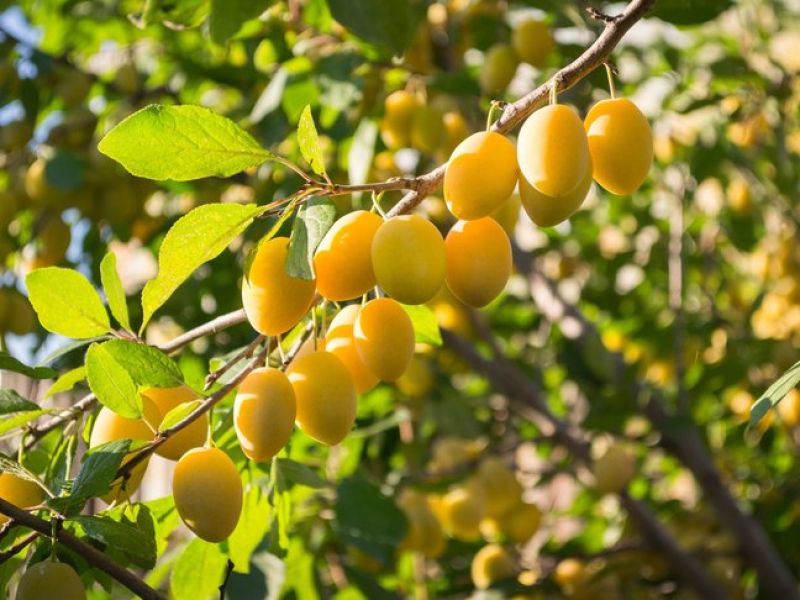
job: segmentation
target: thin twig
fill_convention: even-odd
[[[35,540],[39,536],[39,532],[32,532],[10,547],[6,550],[0,553],[0,566],[23,550]]]

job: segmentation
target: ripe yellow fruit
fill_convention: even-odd
[[[242,289],[243,305],[249,321],[255,330],[264,335],[273,336],[286,332],[297,324],[309,310],[315,294],[315,282],[290,277],[285,270],[289,239],[285,237],[277,237],[260,244],[252,263],[249,273],[243,280]]]
[[[363,362],[375,376],[384,381],[395,381],[406,371],[414,354],[415,344],[415,336],[412,322],[405,310],[394,300],[387,298],[379,298],[366,303],[358,312],[353,327],[353,338],[356,349]]]
[[[444,282],[445,266],[445,253],[444,242],[440,233],[434,225],[419,215],[404,215],[391,218],[383,223],[375,234],[371,249],[372,262],[377,282],[387,293],[399,302],[415,305],[424,303],[433,298]]]
[[[161,420],[161,413],[153,402],[147,398],[142,397],[144,418],[138,419],[130,419],[119,415],[106,407],[101,408],[93,425],[89,443],[90,448],[113,441],[125,439],[147,441],[152,440]],[[145,460],[139,463],[131,473],[124,492],[120,481],[113,485],[110,492],[102,498],[108,503],[117,500],[123,500],[138,489],[147,467],[149,461]],[[122,465],[131,459],[132,455],[123,459]]]
[[[260,462],[264,462],[276,455],[286,444],[292,435],[296,413],[296,403],[294,389],[285,373],[273,368],[260,368],[251,372],[240,384],[234,402],[234,428],[242,450],[250,459]]]
[[[371,248],[374,235],[383,222],[379,215],[364,210],[351,212],[337,221],[324,237],[315,253],[314,262],[318,291],[324,298],[334,301],[343,301],[353,299],[363,295],[377,284],[371,261]]]
[[[526,213],[538,227],[552,227],[571,217],[582,205],[591,187],[592,181],[592,170],[590,166],[585,172],[581,183],[572,191],[562,196],[549,196],[541,192],[529,183],[524,177],[520,177],[519,191],[522,205]]]
[[[444,132],[444,139],[440,149],[445,156],[449,156],[462,140],[463,140],[469,135],[470,131],[468,123],[462,113],[454,110],[450,110],[444,114],[443,118]]]
[[[553,104],[535,111],[525,122],[520,129],[517,146],[517,158],[521,174],[532,186],[545,195],[555,197],[565,196],[574,190],[584,179],[587,169],[591,169],[591,162],[587,138],[584,126],[575,111],[565,105]]]
[[[554,48],[554,41],[551,33],[546,23],[536,18],[527,18],[519,23],[512,32],[512,46],[519,59],[539,69],[545,65]]]
[[[646,179],[653,161],[653,139],[650,126],[646,118],[634,103],[624,98],[604,100],[593,106],[585,119],[585,126],[593,168],[594,179],[603,187],[614,194],[625,195],[633,193]]]
[[[513,144],[507,137],[495,132],[478,132],[464,139],[454,150],[447,165],[444,178],[444,195],[449,210],[459,219],[470,220],[488,216],[505,202],[513,192],[518,180],[518,170],[516,152]]]
[[[471,577],[476,588],[481,589],[487,589],[497,582],[511,577],[515,574],[516,568],[513,559],[503,547],[497,544],[488,544],[479,550],[474,557],[471,566]]]
[[[434,382],[434,372],[429,359],[414,354],[408,367],[400,377],[396,381],[396,386],[404,395],[414,398],[418,398],[424,396],[433,388]]]
[[[34,261],[34,268],[37,268],[56,265],[63,261],[71,240],[71,232],[69,226],[58,217],[54,216],[44,221],[38,233],[36,253],[36,257]]]
[[[477,473],[477,479],[484,496],[486,514],[493,517],[502,515],[517,505],[521,500],[522,489],[513,472],[499,457],[487,457],[480,462]]]
[[[571,589],[581,586],[586,580],[587,571],[585,563],[577,559],[568,558],[561,561],[557,564],[553,574],[553,578],[562,588]]]
[[[340,443],[351,429],[355,420],[357,405],[357,395],[352,376],[342,361],[330,352],[319,350],[293,361],[287,371],[288,377],[294,389],[297,409],[296,420],[299,427],[307,434],[318,441],[328,445],[334,445]]]
[[[792,388],[777,405],[777,410],[783,422],[790,427],[795,427],[800,424],[800,390]]]
[[[47,162],[39,157],[29,166],[25,174],[24,183],[25,192],[35,204],[42,206],[53,206],[58,204],[62,200],[63,193],[51,184],[47,179],[46,172]]]
[[[480,539],[480,525],[485,513],[484,499],[473,486],[464,486],[455,488],[446,494],[441,500],[439,508],[439,514],[444,528],[452,537],[468,541]]]
[[[521,200],[519,194],[513,194],[489,215],[501,225],[509,237],[513,236],[518,220],[521,207]]]
[[[172,483],[175,506],[183,522],[200,538],[214,543],[223,541],[232,533],[238,523],[242,508],[243,487],[241,479],[235,465],[225,452],[217,448],[205,448],[190,449],[176,464]]]
[[[0,498],[5,500],[21,508],[30,508],[38,505],[44,501],[44,493],[40,486],[33,482],[8,472],[0,473]],[[6,516],[0,513],[0,526],[5,524],[10,519]]]
[[[379,379],[366,365],[358,352],[353,336],[353,329],[360,307],[356,305],[350,305],[343,308],[332,320],[325,339],[325,350],[337,356],[347,368],[351,375],[358,394],[364,393],[372,389],[379,383]]]
[[[17,587],[16,600],[42,600],[46,599],[71,600],[86,600],[85,588],[81,579],[77,572],[69,564],[45,560],[29,567],[23,574]]]
[[[171,460],[177,460],[190,449],[203,446],[207,438],[208,424],[208,414],[207,412],[188,426],[171,437],[156,449],[156,454]],[[141,391],[141,395],[151,401],[158,409],[162,419],[171,411],[183,403],[189,402],[199,399],[196,393],[186,385],[172,388],[147,388]]]
[[[512,249],[507,235],[500,224],[489,216],[474,221],[459,221],[452,227],[445,240],[446,256],[446,280],[448,288],[459,299],[466,304],[475,307],[483,307],[496,298],[505,287],[512,271]]]
[[[506,513],[500,517],[500,529],[508,538],[516,543],[521,544],[527,542],[538,530],[541,523],[542,514],[539,508],[535,505],[523,503],[519,503]]]
[[[423,105],[416,110],[413,120],[411,134],[411,141],[413,146],[424,153],[430,154],[436,151],[445,139],[445,134],[444,115],[439,109],[433,106]]]
[[[28,299],[16,292],[12,292],[7,294],[4,318],[0,322],[0,329],[18,335],[24,335],[33,332],[36,327],[36,316]]]
[[[384,117],[381,121],[380,130],[382,139],[388,148],[395,149],[408,146],[411,138],[411,132],[415,114],[420,105],[418,99],[412,92],[402,90],[391,93],[386,99],[384,106]]]
[[[614,444],[608,448],[604,454],[595,460],[592,466],[592,472],[595,478],[595,487],[601,494],[618,493],[625,489],[630,481],[634,477],[636,470],[636,460],[632,452],[624,446],[619,444]]]
[[[401,550],[405,550],[419,552],[429,558],[436,558],[442,554],[446,544],[441,525],[432,510],[425,496],[412,490],[403,490],[398,500],[398,505],[403,511],[408,521],[408,531],[400,546]]]
[[[518,64],[518,59],[513,49],[510,45],[502,43],[498,43],[489,48],[485,56],[484,63],[479,75],[479,83],[482,91],[487,94],[499,93],[505,90],[514,78]]]

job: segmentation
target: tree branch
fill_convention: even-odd
[[[144,600],[167,600],[164,596],[148,585],[136,575],[120,566],[102,552],[61,528],[57,528],[57,540],[65,546],[85,559],[95,567],[103,571],[126,587],[132,592]],[[22,525],[48,538],[52,533],[52,524],[0,498],[0,512],[15,520],[18,524]]]

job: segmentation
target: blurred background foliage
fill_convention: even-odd
[[[595,187],[583,209],[557,229],[537,229],[511,200],[501,219],[520,251],[519,269],[502,296],[476,318],[447,294],[432,303],[440,325],[485,347],[479,329],[487,323],[501,349],[540,385],[553,412],[595,434],[594,450],[601,454],[612,438],[626,443],[638,465],[630,493],[650,504],[680,542],[696,553],[736,598],[757,595],[756,579],[686,469],[656,446],[657,435],[632,402],[616,394],[595,374],[592,360],[534,306],[525,269],[534,266],[602,331],[602,342],[678,403],[685,399],[713,454],[716,465],[742,505],[761,522],[794,573],[798,571],[800,392],[794,391],[752,432],[745,428],[753,400],[799,357],[800,301],[797,198],[800,182],[800,4],[795,0],[702,1],[659,0],[653,13],[628,34],[613,55],[618,92],[633,99],[652,121],[657,162],[646,184],[631,197],[617,197]],[[328,171],[334,181],[357,183],[425,172],[444,161],[458,140],[483,127],[491,99],[516,100],[584,51],[599,29],[580,2],[473,0],[296,0],[280,1],[164,0],[0,1],[0,329],[10,353],[34,363],[65,343],[38,327],[21,282],[33,267],[71,265],[99,283],[99,262],[107,250],[115,251],[135,324],[142,316],[135,295],[156,270],[155,255],[169,225],[192,208],[208,202],[266,203],[293,193],[302,183],[294,173],[272,162],[226,181],[154,182],[133,178],[95,150],[98,139],[118,121],[148,103],[202,104],[241,123],[266,147],[299,161],[295,129],[301,110],[310,103],[321,132]],[[448,347],[417,355],[413,373],[394,387],[381,386],[359,401],[358,433],[333,452],[296,433],[288,457],[314,470],[286,461],[287,481],[277,487],[287,514],[281,528],[268,528],[271,508],[258,485],[267,475],[254,465],[247,469],[249,532],[231,540],[227,553],[245,552],[250,574],[233,573],[231,598],[261,598],[281,580],[288,597],[460,597],[471,593],[470,562],[486,539],[510,542],[524,575],[504,589],[550,597],[614,598],[690,597],[660,556],[642,550],[615,497],[604,496],[572,461]],[[524,498],[541,510],[541,528],[523,544],[488,524],[479,537],[453,535],[425,561],[396,549],[406,534],[402,513],[430,491],[432,510],[453,484],[462,490],[480,460],[491,453],[514,467]],[[263,221],[179,289],[147,328],[146,338],[155,344],[240,306],[241,259],[270,223]],[[201,382],[211,363],[250,342],[252,331],[241,325],[193,344],[178,360],[189,381]],[[155,585],[184,570],[213,551],[178,534],[147,579]],[[559,98],[584,111],[608,95],[606,76],[600,69]],[[165,500],[149,501],[161,539],[178,525]],[[449,217],[440,198],[431,196],[419,208],[445,230]],[[524,48],[514,35],[531,20],[539,24],[536,48]],[[239,453],[221,409],[218,445]],[[59,440],[57,430],[27,459],[34,467]],[[336,198],[341,214],[368,204],[368,196]],[[53,365],[63,371],[81,364],[80,351],[59,356]],[[215,586],[196,581],[178,583],[203,598]],[[92,598],[110,596],[97,586]]]

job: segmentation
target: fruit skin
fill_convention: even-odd
[[[458,218],[464,220],[472,220],[487,216],[500,207],[512,194],[517,184],[518,170],[516,151],[512,142],[504,136],[495,132],[478,132],[464,139],[454,150],[447,165],[444,178],[444,195],[449,210]]]
[[[177,462],[172,481],[175,506],[183,522],[199,537],[207,541],[214,543],[223,541],[232,533],[238,523],[242,508],[243,491],[241,478],[232,460],[221,449],[204,447],[190,450]]]
[[[515,76],[518,64],[518,59],[513,49],[509,44],[499,43],[490,47],[486,53],[483,66],[479,75],[479,81],[481,89],[485,94],[489,94],[501,92],[505,90],[511,82]]]
[[[502,292],[511,274],[512,266],[512,251],[509,239],[502,227],[491,216],[471,221],[459,221],[452,227],[445,240],[446,258],[446,280],[448,288],[459,299],[466,304],[475,307],[482,307],[488,304]]]
[[[500,517],[499,525],[501,530],[509,539],[518,544],[522,544],[528,541],[538,530],[541,523],[542,514],[539,508],[533,504],[519,503],[509,511]]]
[[[358,352],[353,336],[353,329],[360,307],[356,305],[350,305],[343,308],[332,320],[325,339],[325,350],[337,356],[347,368],[351,375],[358,394],[362,394],[374,388],[381,381],[366,365]]]
[[[18,335],[24,335],[34,331],[37,323],[36,316],[31,305],[27,298],[16,292],[2,290],[4,310],[0,311],[0,332],[5,331]]]
[[[358,311],[353,327],[353,340],[357,351],[363,362],[375,376],[384,381],[395,381],[406,371],[414,354],[415,344],[415,336],[412,322],[405,310],[395,300],[388,298],[380,298],[369,301]]]
[[[42,600],[46,599],[71,600],[86,600],[85,588],[79,575],[70,565],[63,563],[46,560],[27,568],[20,579],[16,594],[16,600]]]
[[[207,412],[188,426],[171,437],[156,449],[156,454],[171,460],[178,460],[190,449],[202,446],[206,442],[208,423],[208,414]],[[186,385],[172,388],[146,388],[140,392],[142,396],[153,402],[161,414],[161,421],[172,410],[183,403],[190,402],[198,399],[197,394]]]
[[[617,98],[604,100],[594,105],[587,115],[584,123],[592,162],[594,179],[607,190],[617,195],[628,195],[637,190],[647,177],[653,161],[653,140],[651,128],[646,118],[635,104],[626,98]]]
[[[484,498],[471,486],[456,487],[442,498],[439,508],[441,520],[444,528],[452,537],[468,541],[480,539],[480,523],[485,513]]]
[[[106,407],[101,408],[93,425],[89,443],[90,448],[113,441],[125,439],[149,441],[153,439],[154,433],[161,421],[161,413],[153,402],[147,398],[142,397],[144,418],[140,419],[130,419],[119,415]],[[111,491],[102,499],[108,503],[123,499],[137,490],[145,473],[149,461],[145,460],[138,464],[131,473],[124,491],[120,480],[112,486]],[[131,459],[133,454],[123,460],[123,464]]]
[[[357,397],[355,385],[349,371],[342,361],[330,352],[318,350],[292,362],[287,371],[288,377],[294,389],[297,406],[296,422],[305,433],[318,441],[328,445],[336,445],[344,439],[354,424],[357,406]]]
[[[242,450],[252,460],[264,462],[276,455],[286,444],[292,435],[296,413],[296,403],[294,389],[288,378],[283,372],[273,368],[260,368],[251,372],[240,384],[234,402],[234,428]]]
[[[575,111],[565,105],[553,104],[535,111],[525,122],[520,129],[517,146],[517,158],[522,176],[541,193],[555,197],[565,196],[574,190],[582,181],[587,169],[592,168],[587,137],[583,124]]]
[[[361,210],[352,212],[338,220],[324,237],[316,251],[314,258],[314,265],[318,291],[324,298],[334,301],[343,301],[353,299],[363,295],[377,284],[371,261],[371,245],[376,232],[383,222],[380,216],[374,213]]]
[[[608,448],[604,454],[595,460],[592,466],[592,472],[595,478],[595,487],[601,494],[618,493],[625,489],[630,481],[634,477],[636,470],[636,459],[630,450],[621,444],[614,444]]]
[[[513,560],[506,550],[501,546],[497,544],[488,544],[479,550],[474,557],[471,566],[471,577],[476,588],[481,589],[487,589],[497,582],[511,577],[515,574],[516,568]]]
[[[412,358],[408,367],[396,381],[395,384],[399,391],[412,398],[419,398],[424,396],[430,392],[434,385],[435,381],[435,374],[428,358],[416,355],[415,354]]]
[[[409,528],[405,538],[401,543],[400,549],[403,550],[419,552],[428,558],[437,558],[443,553],[446,543],[441,525],[432,510],[425,496],[413,490],[405,489],[398,499],[398,505],[404,513],[408,521]]]
[[[0,473],[0,498],[5,500],[21,508],[30,508],[38,505],[45,500],[44,493],[40,486],[32,481],[25,479],[8,472]],[[10,518],[0,513],[0,526],[5,524]]]
[[[404,215],[391,218],[384,222],[375,234],[371,248],[372,263],[377,282],[387,293],[399,302],[414,305],[424,303],[433,298],[444,282],[445,268],[445,251],[443,238],[435,226],[419,215]]]
[[[68,225],[56,216],[50,216],[42,224],[38,234],[36,254],[33,264],[33,268],[38,268],[57,265],[63,261],[71,241],[71,231]]]
[[[521,200],[519,194],[513,194],[489,215],[500,224],[509,237],[513,237],[519,217],[519,213],[521,208]]]
[[[444,142],[446,132],[444,122],[444,115],[440,110],[433,106],[422,105],[415,112],[413,119],[411,134],[411,141],[413,146],[422,152],[432,154]]]
[[[520,502],[522,489],[513,472],[499,457],[487,457],[482,460],[478,467],[477,474],[477,481],[483,493],[485,501],[485,511],[488,516],[496,517],[504,514]]]
[[[250,268],[249,276],[244,278],[242,286],[243,305],[249,321],[255,330],[264,335],[273,336],[286,332],[297,324],[309,310],[315,294],[315,282],[290,277],[285,270],[289,239],[285,237],[277,237],[260,244]]]
[[[538,19],[528,18],[519,23],[512,32],[512,46],[519,59],[539,69],[545,65],[554,48],[554,41],[551,33],[546,23]]]
[[[534,223],[540,227],[552,227],[566,220],[576,212],[583,203],[591,187],[592,181],[592,170],[590,166],[584,173],[582,180],[574,190],[560,197],[555,197],[544,194],[529,183],[524,177],[520,177],[519,192],[523,208]]]
[[[387,96],[384,106],[385,110],[384,117],[379,125],[382,139],[388,148],[395,149],[408,146],[410,142],[410,138],[415,114],[420,105],[415,95],[411,91],[399,90]]]

